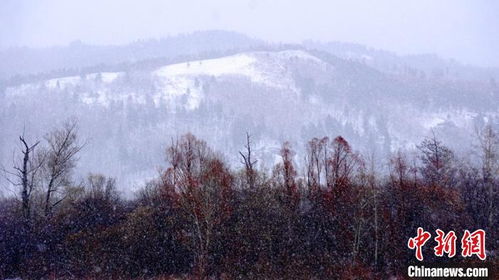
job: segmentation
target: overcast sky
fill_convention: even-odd
[[[90,44],[121,44],[140,39],[155,38],[200,30],[223,29],[241,32],[254,37],[276,42],[298,42],[308,39],[324,41],[340,41],[361,43],[374,47],[394,51],[400,54],[417,53],[436,53],[447,58],[454,58],[462,62],[485,66],[499,66],[499,0],[424,0],[406,1],[394,0],[358,1],[308,0],[304,1],[284,0],[183,0],[179,1],[157,0],[0,0],[0,48],[15,46],[28,46],[37,47],[67,44],[77,39]]]

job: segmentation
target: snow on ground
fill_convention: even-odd
[[[259,80],[260,75],[252,66],[256,61],[255,57],[245,54],[238,54],[236,55],[213,59],[204,60],[187,62],[164,66],[156,71],[155,74],[161,77],[166,77],[186,75],[208,75],[217,76],[231,74],[238,74],[247,76],[257,80]]]
[[[270,87],[282,89],[288,89],[294,92],[298,92],[291,74],[284,66],[289,59],[300,59],[310,61],[317,63],[322,63],[319,59],[303,51],[283,51],[279,52],[257,52],[245,53],[219,58],[185,62],[165,66],[160,68],[153,72],[153,75],[159,83],[159,91],[154,94],[153,98],[156,105],[162,100],[172,103],[177,98],[183,96],[187,96],[187,109],[194,109],[198,107],[203,97],[202,87],[198,78],[203,77],[237,76],[244,77],[255,83]]]
[[[120,72],[105,72],[101,73],[101,78],[104,83],[110,83],[117,79],[122,73]]]
[[[49,80],[45,82],[45,86],[49,89],[61,88],[65,88],[69,86],[74,86],[82,81],[80,76],[71,76],[69,77],[57,78]]]
[[[195,77],[191,77],[171,75],[167,77],[161,77],[157,80],[160,86],[158,90],[153,95],[153,101],[157,107],[162,102],[166,102],[171,105],[174,104],[176,99],[183,96],[186,96],[186,109],[192,110],[197,108],[200,104],[202,99],[202,94],[201,90],[200,85],[196,85]]]
[[[291,73],[286,67],[290,60],[311,63],[326,64],[317,58],[302,50],[289,50],[276,52],[248,52],[219,58],[185,62],[164,66],[152,72],[152,76],[157,86],[156,90],[150,94],[156,107],[166,103],[168,107],[174,108],[178,98],[183,98],[185,109],[192,110],[199,106],[203,98],[203,86],[200,77],[240,76],[249,79],[251,82],[273,88],[284,89],[290,92],[299,93]],[[142,94],[127,91],[113,92],[106,85],[115,82],[122,72],[104,72],[88,74],[83,76],[71,76],[51,79],[42,83],[27,84],[6,90],[12,96],[20,96],[44,86],[48,89],[64,89],[78,87],[86,82],[93,81],[93,87],[87,92],[79,92],[80,98],[85,104],[99,104],[107,107],[113,101],[122,101],[126,103],[128,99],[141,104],[147,99]]]
[[[431,129],[447,122],[451,122],[460,127],[470,127],[473,122],[473,120],[477,115],[477,113],[474,113],[467,110],[450,110],[446,111],[433,113],[425,113],[420,115],[419,120],[423,127],[427,129]]]
[[[57,88],[62,89],[73,86],[77,86],[77,85],[82,83],[82,80],[93,80],[97,82],[101,82],[105,84],[109,84],[118,78],[121,72],[104,72],[100,73],[94,73],[83,76],[74,76],[58,78],[51,79],[45,82],[45,86],[49,89],[53,89]]]
[[[157,69],[153,74],[164,81],[165,90],[170,90],[170,94],[178,95],[183,93],[187,89],[180,87],[175,90],[170,86],[171,80],[178,81],[184,79],[191,79],[197,76],[206,76],[213,77],[228,76],[232,75],[245,77],[254,83],[262,84],[266,86],[277,88],[288,88],[297,91],[290,73],[285,68],[286,61],[282,60],[297,59],[312,61],[316,63],[324,63],[317,58],[303,51],[291,50],[293,51],[269,52],[254,52],[238,54],[221,58],[193,61],[169,65]]]

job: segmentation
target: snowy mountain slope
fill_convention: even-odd
[[[499,98],[495,89],[480,85],[457,82],[443,82],[426,79],[408,81],[383,74],[363,64],[342,59],[319,52],[299,50],[244,52],[220,58],[190,61],[164,66],[150,70],[139,70],[120,72],[107,72],[51,79],[7,88],[0,96],[0,123],[3,142],[0,146],[0,158],[5,162],[23,126],[34,136],[40,138],[43,133],[73,115],[80,120],[82,136],[89,139],[89,144],[82,155],[80,163],[82,173],[104,171],[119,178],[123,188],[131,189],[145,178],[154,176],[157,168],[164,165],[164,148],[172,138],[189,131],[206,140],[238,167],[237,151],[243,146],[246,130],[252,134],[258,156],[264,159],[259,162],[273,162],[283,141],[289,140],[297,150],[303,150],[306,143],[312,137],[344,135],[358,150],[373,151],[383,154],[402,147],[412,147],[433,130],[456,149],[468,145],[475,126],[483,125],[485,121],[499,125]]]
[[[247,49],[265,44],[261,41],[235,32],[219,30],[210,31],[201,31],[158,39],[141,40],[124,45],[90,45],[80,41],[76,41],[66,46],[59,46],[35,49],[23,47],[17,47],[0,50],[0,82],[18,76],[44,74],[89,68],[103,66],[107,68],[116,68],[110,66],[131,63],[160,58],[173,59],[177,57],[197,55],[203,53],[214,53]]]

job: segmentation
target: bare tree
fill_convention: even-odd
[[[77,121],[70,121],[65,123],[62,128],[50,132],[45,138],[47,142],[47,148],[43,150],[45,161],[43,165],[43,170],[42,174],[45,187],[44,213],[46,217],[51,216],[54,207],[62,201],[64,197],[54,200],[54,194],[59,191],[60,187],[69,184],[72,170],[74,169],[77,159],[78,161],[77,155],[84,146],[78,142],[77,133]]]
[[[478,138],[480,145],[482,165],[481,172],[482,170],[482,178],[484,186],[487,191],[487,201],[488,215],[487,220],[490,227],[493,223],[494,219],[494,203],[497,190],[496,176],[499,172],[499,137],[490,125],[487,125],[482,131],[478,132]]]
[[[323,171],[324,170],[325,175],[323,176],[327,178],[329,169],[327,164],[329,155],[328,147],[329,137],[323,137],[322,139],[314,138],[308,142],[307,147],[306,163],[307,173],[307,183],[309,188],[314,190],[318,190],[321,185],[321,179]]]
[[[367,176],[367,186],[371,189],[372,195],[372,207],[374,218],[373,224],[374,230],[374,264],[376,268],[378,266],[379,246],[379,235],[380,229],[379,207],[378,202],[379,198],[379,186],[377,181],[376,166],[376,159],[374,153],[371,153],[369,160],[369,168]]]
[[[22,205],[22,214],[25,219],[30,219],[32,210],[31,199],[33,191],[36,189],[44,193],[44,198],[42,203],[45,216],[50,216],[54,207],[61,202],[64,198],[59,199],[54,201],[54,194],[59,190],[61,186],[69,184],[71,172],[74,168],[77,160],[76,156],[83,146],[77,142],[77,122],[73,120],[64,124],[62,128],[48,133],[45,138],[47,144],[42,146],[40,140],[31,145],[23,135],[19,137],[22,157],[14,160],[14,165],[12,170],[3,169],[7,179],[11,185],[20,187],[20,193]]]
[[[250,189],[254,189],[255,183],[255,173],[254,166],[257,162],[257,160],[252,160],[252,156],[251,143],[250,134],[246,132],[246,145],[244,146],[246,150],[246,152],[244,153],[240,151],[239,153],[243,159],[242,163],[245,165],[245,170],[247,181],[247,183],[250,188]]]
[[[44,159],[35,153],[35,148],[39,145],[40,141],[37,141],[33,144],[28,143],[23,132],[23,135],[18,138],[21,143],[21,151],[22,157],[14,161],[13,167],[12,171],[5,169],[2,170],[6,173],[6,178],[11,185],[20,187],[22,215],[25,221],[29,221],[31,217],[31,196],[36,184],[36,178],[43,164]]]
[[[331,144],[332,148],[331,147],[332,153],[328,161],[326,173],[327,185],[329,189],[334,188],[338,186],[343,186],[349,184],[352,175],[355,167],[359,164],[358,155],[353,152],[348,142],[342,137],[338,135]]]
[[[55,199],[55,193],[59,191],[62,186],[70,184],[71,177],[71,173],[76,164],[78,152],[82,149],[83,145],[79,143],[77,135],[78,125],[76,121],[72,120],[64,124],[62,128],[54,130],[46,135],[45,139],[47,143],[47,147],[42,150],[44,157],[43,171],[40,175],[42,176],[41,180],[44,184],[44,188],[45,196],[43,204],[45,217],[51,217],[53,208],[64,200],[64,197]]]
[[[290,143],[286,141],[282,144],[280,152],[280,156],[282,161],[274,166],[273,174],[276,182],[279,187],[283,188],[284,195],[286,204],[292,209],[296,209],[298,205],[300,197],[299,188],[297,181],[297,176],[298,174],[294,165],[293,159],[295,155]]]
[[[416,147],[421,151],[420,159],[422,163],[421,172],[426,183],[436,185],[448,186],[452,180],[453,174],[453,169],[452,165],[454,157],[453,152],[439,141],[434,134],[431,138],[424,139],[422,143]]]
[[[118,195],[116,189],[116,180],[110,177],[106,177],[101,174],[89,174],[87,178],[86,189],[87,187],[86,193],[87,197],[95,200],[112,201],[117,199]]]

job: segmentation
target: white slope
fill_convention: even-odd
[[[192,61],[164,66],[152,71],[150,78],[155,86],[147,95],[131,90],[122,88],[118,91],[110,85],[121,78],[125,78],[126,72],[110,72],[94,73],[83,76],[71,76],[51,79],[41,83],[27,84],[13,88],[7,88],[6,93],[8,97],[21,97],[42,87],[55,92],[77,91],[81,101],[89,105],[94,104],[107,106],[114,101],[126,103],[130,101],[139,104],[145,104],[150,97],[156,106],[165,105],[172,109],[177,106],[179,98],[184,98],[183,105],[187,110],[197,109],[204,97],[202,78],[210,78],[237,77],[247,79],[253,83],[263,86],[299,94],[300,90],[296,86],[292,73],[287,67],[291,62],[326,67],[326,63],[304,51],[298,50],[288,50],[275,52],[267,51],[249,52],[218,58]]]
[[[290,59],[297,59],[312,62],[319,64],[324,64],[321,60],[301,50],[290,50],[278,52],[256,52],[244,53],[220,58],[187,62],[165,66],[155,71],[154,75],[168,79],[175,77],[181,77],[206,76],[219,77],[225,75],[233,75],[246,77],[255,83],[259,83],[267,86],[279,88],[285,88],[292,87],[294,83],[289,71],[286,70],[286,64],[288,64]]]
[[[243,53],[230,56],[212,59],[192,61],[165,66],[160,68],[153,72],[153,76],[158,80],[159,90],[154,97],[155,103],[161,98],[168,100],[181,96],[187,95],[188,99],[187,104],[188,109],[194,109],[198,107],[203,97],[202,85],[199,80],[200,77],[217,78],[225,76],[232,76],[245,78],[253,83],[262,85],[267,87],[290,91],[290,92],[299,93],[291,73],[285,66],[289,64],[289,60],[319,64],[324,67],[324,62],[306,52],[299,50],[289,50],[277,52],[255,52]]]

